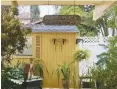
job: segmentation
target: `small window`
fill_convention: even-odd
[[[36,36],[36,58],[39,58],[40,60],[40,54],[41,50],[40,45],[41,47],[40,43],[41,41],[40,36]]]

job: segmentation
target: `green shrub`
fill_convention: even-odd
[[[95,67],[93,67],[91,72],[94,80],[96,80],[98,84],[98,89],[117,89],[117,36],[110,38],[108,47],[107,48],[107,52],[101,53],[103,54],[98,55],[99,61],[97,62]]]

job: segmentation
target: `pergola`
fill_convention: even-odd
[[[52,5],[95,5],[95,10],[93,12],[93,20],[97,20],[99,18],[103,15],[104,15],[107,10],[111,7],[114,5],[112,4],[115,4],[117,0],[109,0],[111,1],[107,0],[1,0],[1,4],[4,5],[11,5],[12,3],[12,1],[17,1],[19,5],[49,5],[47,4]]]

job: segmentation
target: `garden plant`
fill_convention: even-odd
[[[102,54],[98,55],[99,60],[96,64],[92,69],[91,73],[93,78],[96,82],[97,86],[98,89],[117,89],[117,36],[110,38],[109,43],[107,47],[107,52],[103,52]]]

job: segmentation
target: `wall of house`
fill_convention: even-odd
[[[100,59],[96,57],[98,56],[96,55],[100,55],[102,53],[107,51],[106,46],[108,45],[108,41],[109,37],[80,37],[80,39],[84,40],[80,42],[79,41],[79,45],[76,45],[81,49],[86,49],[90,51],[90,58],[87,60],[85,60],[79,63],[79,68],[80,66],[79,72],[80,76],[84,76],[88,74],[89,69],[93,66],[94,66],[94,64]]]
[[[32,40],[33,44],[33,56],[35,59],[39,58],[37,59],[42,59],[44,62],[45,67],[48,69],[49,73],[49,75],[45,70],[44,73],[44,87],[52,87],[50,88],[62,87],[61,81],[62,77],[61,78],[58,86],[57,73],[56,74],[55,70],[59,64],[60,65],[64,63],[64,62],[71,63],[69,62],[73,61],[73,54],[76,49],[76,33],[33,33],[33,39],[32,37],[33,41]],[[55,45],[53,39],[66,39],[65,43],[63,44],[60,43],[62,42],[56,42]],[[50,79],[50,77],[52,74],[53,73],[53,75]],[[71,84],[71,87],[73,87],[73,84]],[[73,70],[75,70],[74,67]],[[54,71],[54,73],[52,72]]]

